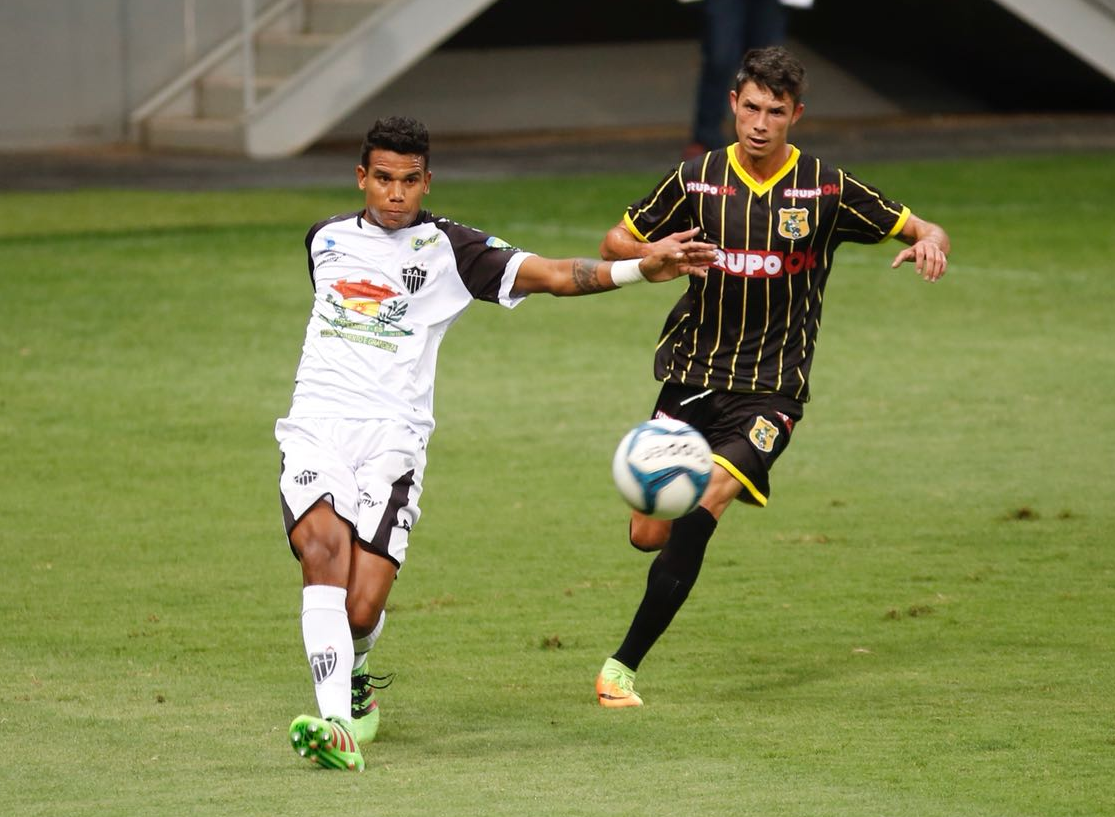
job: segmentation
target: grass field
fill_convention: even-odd
[[[2,543],[0,716],[7,759],[0,770],[3,813],[15,815],[604,815],[742,815],[798,817],[1109,817],[1115,813],[1115,483],[1111,475],[1115,445],[1115,205],[1115,155],[874,165],[854,169],[952,232],[951,273],[936,286],[888,267],[899,246],[843,248],[828,293],[810,406],[773,478],[774,496],[766,511],[740,508],[724,517],[691,600],[640,670],[643,710],[607,712],[593,704],[593,675],[621,638],[645,583],[646,558],[625,544],[625,512],[609,481],[611,449],[655,397],[649,353],[680,283],[566,301],[537,296],[513,312],[477,304],[445,340],[423,510],[374,660],[398,678],[381,696],[385,720],[363,775],[319,773],[296,759],[285,739],[291,717],[314,706],[299,635],[300,575],[281,535],[273,422],[286,411],[310,300],[301,238],[312,221],[360,206],[355,189],[181,194],[109,191],[0,196],[0,539]],[[547,255],[593,254],[603,231],[654,178],[627,176],[438,184],[429,205]]]

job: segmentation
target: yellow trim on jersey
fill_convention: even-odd
[[[894,237],[899,234],[908,220],[911,213],[910,209],[904,205],[898,220],[894,226],[887,235],[886,238]]]
[[[689,316],[690,312],[685,312],[679,319],[668,331],[664,332],[661,338],[655,348],[656,352],[662,347],[669,338],[682,324]]]
[[[649,243],[649,239],[642,234],[635,225],[630,215],[626,213],[624,215],[624,222],[629,232],[631,232],[634,237],[643,243]]]
[[[634,227],[634,223],[629,210],[625,214],[625,221],[626,225],[638,239],[645,243],[651,242],[650,234],[656,229],[660,228],[669,223],[673,215],[686,201],[685,190],[681,175],[682,164],[679,164],[678,168],[660,185],[649,202],[635,213],[635,217],[640,217],[655,206],[659,198],[676,180],[680,194],[671,209],[661,221],[645,235]]]
[[[743,168],[737,157],[737,150],[739,142],[733,144],[727,149],[729,162],[741,180],[753,191],[759,195],[766,195],[784,176],[788,174],[798,160],[800,153],[799,149],[791,145],[790,156],[784,165],[774,174],[764,182],[760,184]]]
[[[765,507],[767,503],[767,497],[763,495],[745,475],[741,472],[729,461],[720,455],[713,454],[713,461],[725,469],[748,490],[752,497],[761,507]]]

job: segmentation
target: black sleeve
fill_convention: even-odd
[[[498,303],[501,283],[506,266],[511,257],[522,250],[509,244],[501,239],[476,229],[445,218],[435,218],[435,224],[447,237],[453,250],[459,277],[475,299]]]
[[[837,236],[840,240],[866,244],[877,243],[897,233],[908,219],[909,211],[903,204],[888,199],[876,188],[857,179],[847,172],[842,172],[841,194],[837,219]]]
[[[654,241],[665,235],[689,229],[693,226],[692,216],[686,200],[685,185],[682,176],[682,164],[667,174],[646,197],[627,208],[624,220],[628,227],[641,241]]]

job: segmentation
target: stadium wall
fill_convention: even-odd
[[[652,127],[682,131],[688,126],[697,67],[699,22],[696,7],[673,0],[537,0],[501,0],[441,48],[333,128],[329,138],[350,139],[381,113],[406,111],[423,118],[442,135]],[[802,52],[812,76],[811,117],[853,118],[994,111],[1115,110],[1115,85],[988,0],[943,5],[935,0],[815,0],[814,9],[792,13],[791,44]],[[0,13],[0,150],[113,144],[127,139],[127,113],[186,65],[191,52],[198,55],[239,27],[239,4],[228,0],[3,0]],[[910,31],[935,48],[910,48]],[[1057,91],[1035,95],[1036,87]],[[260,9],[274,0],[255,0]]]

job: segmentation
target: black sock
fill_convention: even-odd
[[[674,522],[669,539],[652,563],[648,575],[647,588],[624,641],[613,657],[631,669],[636,670],[659,636],[664,632],[686,599],[698,576],[707,545],[717,525],[717,521],[703,506]]]

